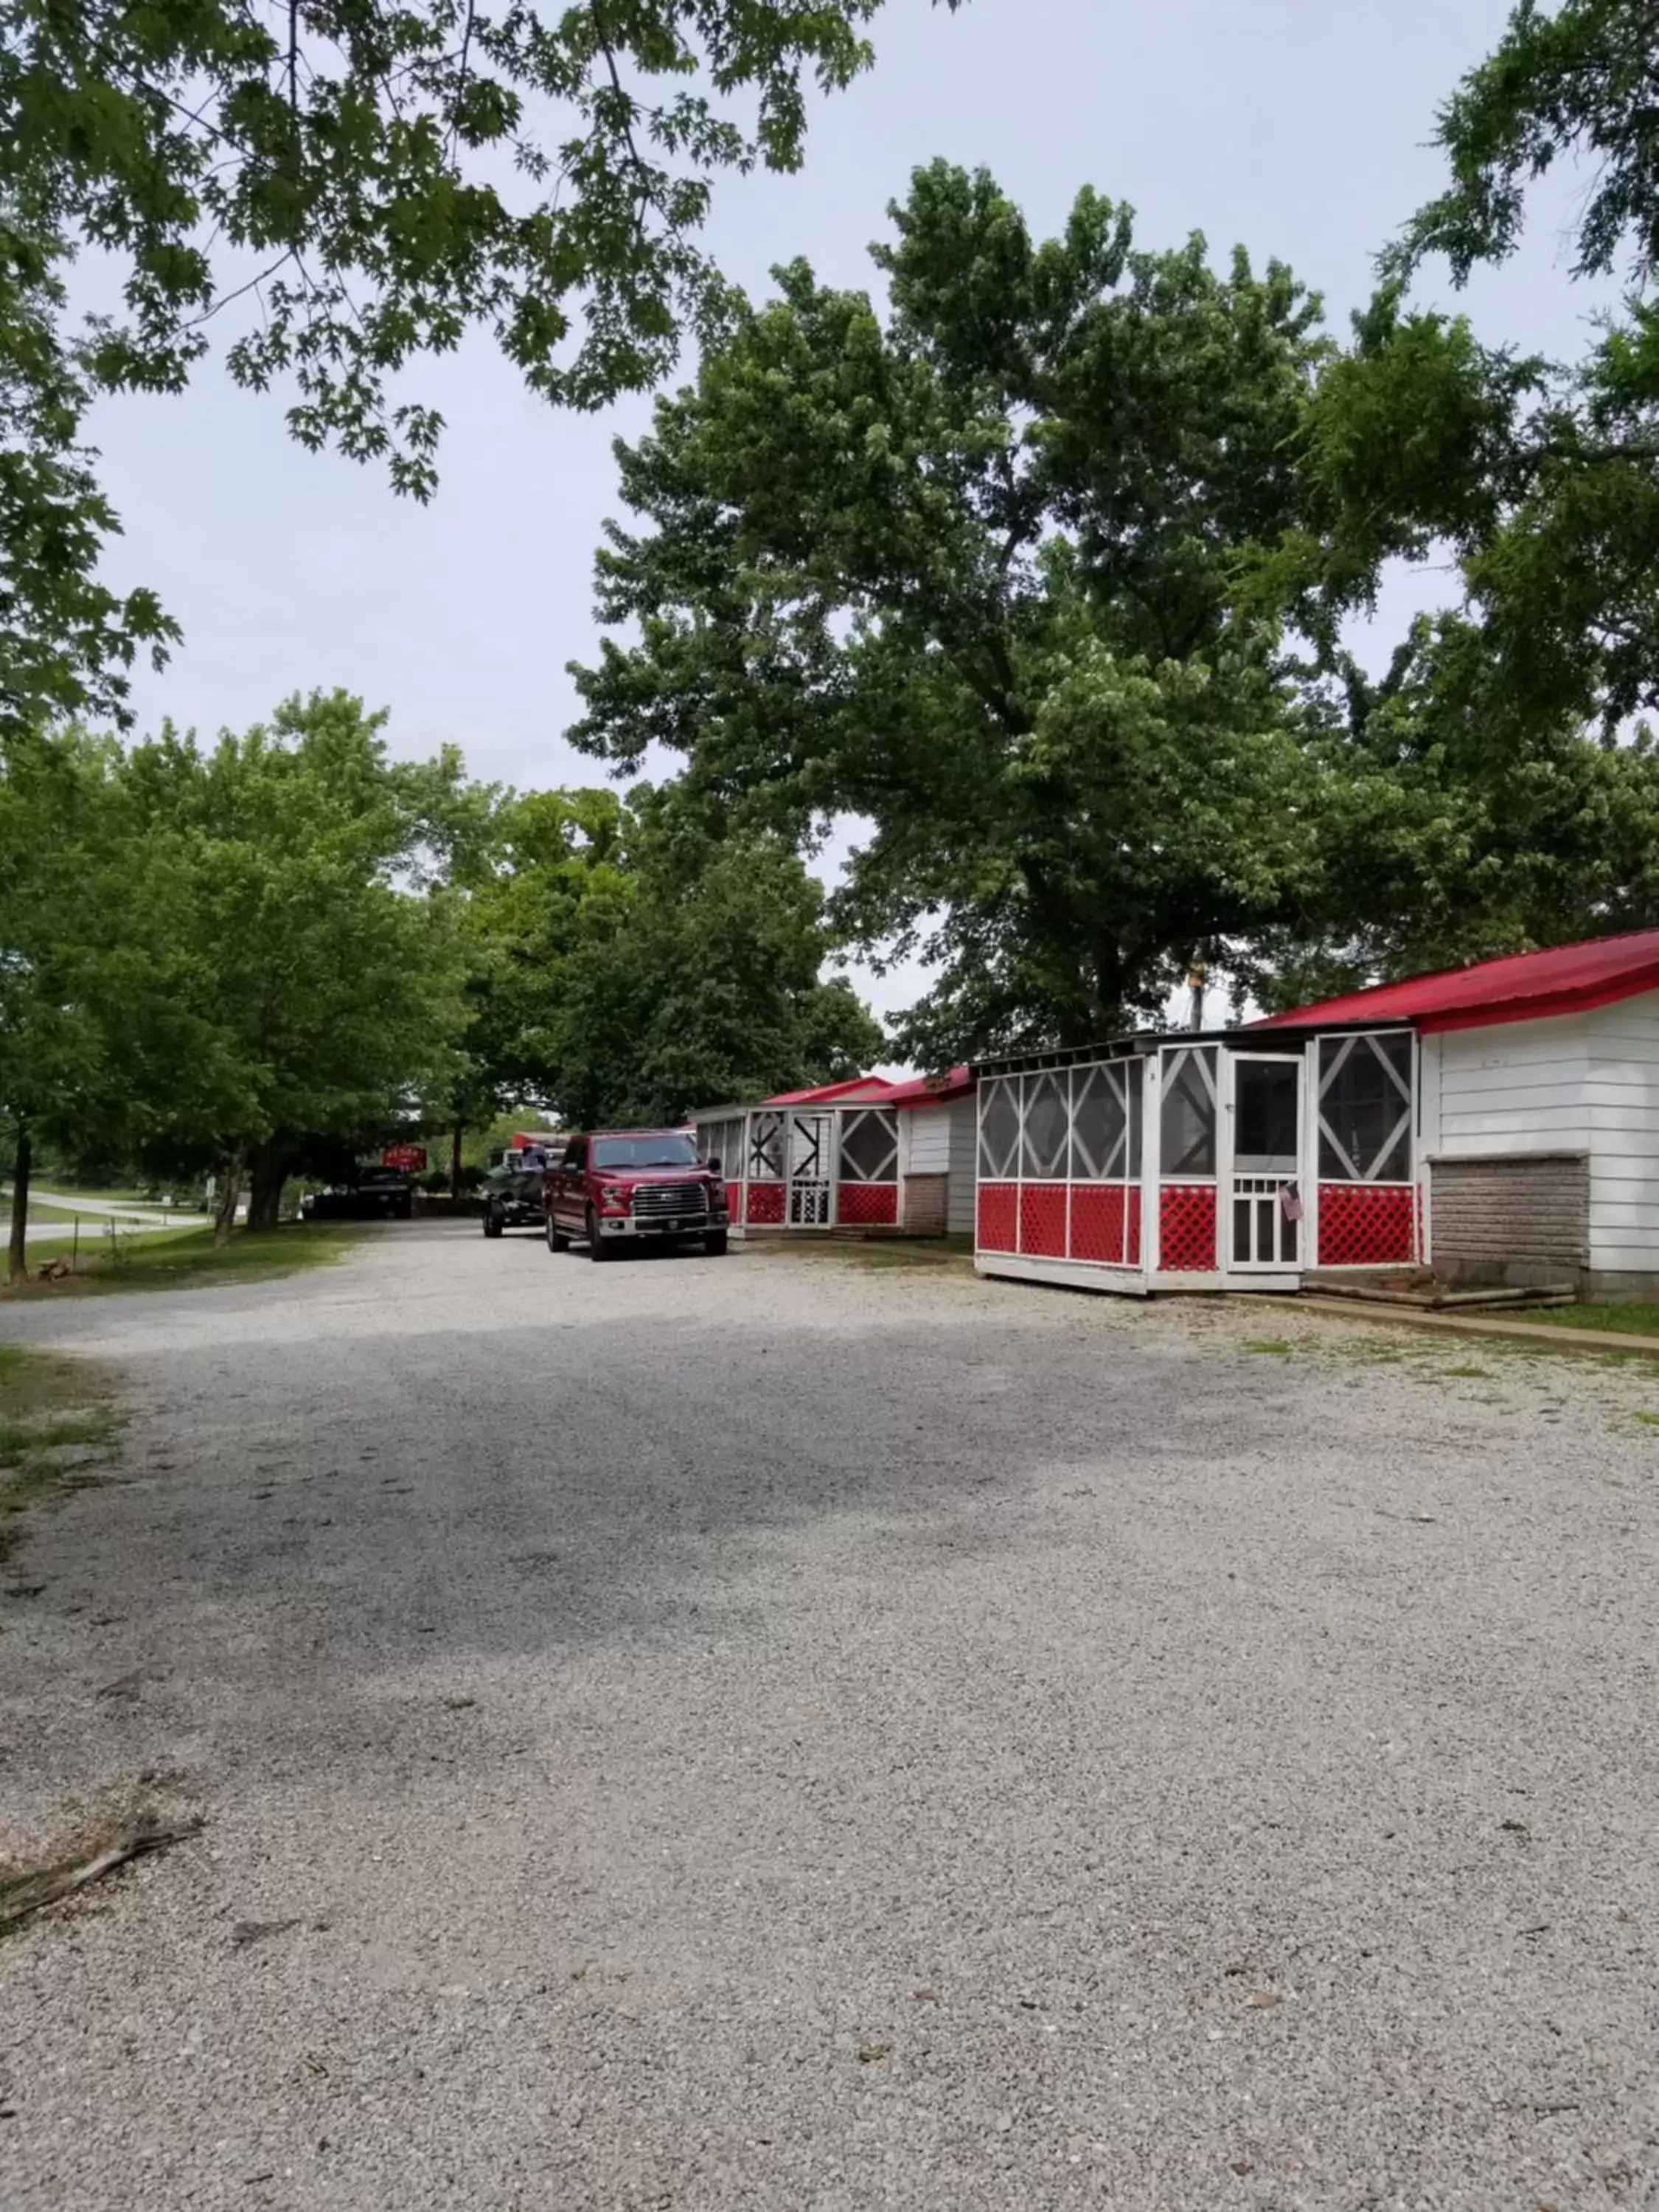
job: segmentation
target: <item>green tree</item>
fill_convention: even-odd
[[[966,1049],[1099,1035],[1152,1014],[1191,959],[1297,916],[1318,890],[1326,728],[1282,659],[1275,609],[1246,620],[1234,584],[1246,548],[1275,542],[1299,520],[1296,439],[1322,360],[1317,305],[1278,264],[1257,276],[1241,251],[1217,271],[1199,238],[1171,253],[1136,251],[1128,212],[1085,191],[1060,238],[1040,245],[993,180],[939,164],[919,173],[878,261],[892,301],[884,323],[866,296],[821,288],[803,263],[777,272],[781,293],[707,351],[696,386],[659,405],[653,434],[618,451],[623,496],[639,526],[613,530],[598,568],[602,615],[639,633],[576,674],[587,708],[576,742],[630,768],[658,743],[686,757],[690,794],[799,836],[845,812],[872,822],[838,912],[865,945],[922,944],[939,966],[939,983],[900,1030],[904,1048],[933,1065]]]
[[[803,157],[808,87],[842,88],[872,60],[864,31],[882,0],[585,0],[545,12],[515,0],[488,14],[472,0],[425,0],[390,10],[373,0],[297,0],[266,13],[229,0],[162,0],[149,7],[17,0],[0,31],[0,737],[62,709],[123,713],[127,670],[140,652],[162,656],[175,630],[149,593],[110,594],[96,573],[103,541],[118,528],[78,435],[88,395],[103,391],[180,392],[219,335],[228,371],[245,388],[289,392],[288,424],[301,444],[383,464],[399,490],[429,497],[443,421],[410,381],[421,356],[453,350],[472,328],[488,331],[537,392],[585,408],[656,380],[673,360],[684,325],[707,331],[723,313],[723,287],[700,239],[719,179],[757,167],[793,170]],[[90,247],[120,283],[119,307],[72,320],[56,271]]]
[[[477,811],[453,750],[424,764],[391,761],[381,732],[386,717],[340,692],[288,701],[269,723],[205,749],[170,728],[129,753],[123,770],[148,846],[178,872],[185,890],[180,1002],[216,1041],[222,1079],[167,1127],[169,1152],[190,1149],[221,1176],[220,1231],[228,1235],[243,1179],[251,1178],[250,1224],[274,1224],[284,1181],[307,1145],[319,1139],[360,1139],[386,1129],[447,1077],[462,1021],[461,965],[452,902],[440,879],[454,843],[473,833]]]
[[[1616,270],[1623,256],[1629,277],[1640,288],[1659,270],[1659,172],[1653,159],[1653,112],[1659,93],[1659,38],[1649,0],[1564,0],[1548,13],[1536,0],[1520,0],[1494,52],[1468,74],[1438,114],[1436,137],[1452,170],[1449,188],[1413,218],[1395,258],[1408,269],[1430,252],[1445,255],[1460,284],[1480,264],[1512,255],[1523,234],[1528,190],[1559,164],[1571,161],[1590,173],[1577,214],[1574,275],[1602,276]]]
[[[93,455],[80,441],[88,395],[86,380],[66,350],[58,326],[64,297],[53,253],[11,221],[0,198],[0,750],[23,744],[50,716],[126,716],[127,670],[143,654],[158,662],[176,630],[147,591],[117,595],[97,578],[98,563],[118,523],[95,481]]]
[[[465,891],[471,1024],[463,1046],[471,1096],[490,1104],[527,1100],[579,1123],[671,1120],[692,1107],[859,1073],[880,1052],[881,1033],[844,981],[821,974],[836,948],[820,889],[792,848],[773,834],[752,830],[724,835],[685,805],[681,793],[639,787],[625,802],[612,790],[535,793],[507,800],[495,817],[499,842],[491,869]]]
[[[1508,679],[1483,625],[1458,614],[1419,618],[1380,677],[1342,659],[1340,694],[1327,701],[1331,716],[1320,866],[1313,890],[1291,922],[1231,948],[1231,970],[1266,1006],[1285,1006],[1377,980],[1659,922],[1659,757],[1646,733],[1613,744],[1568,720],[1517,717],[1506,695]]]
[[[1651,293],[1659,263],[1659,177],[1652,147],[1659,38],[1647,0],[1566,0],[1551,14],[1523,0],[1495,52],[1468,76],[1441,112],[1437,134],[1451,170],[1448,189],[1416,215],[1385,258],[1385,283],[1356,324],[1352,347],[1323,377],[1303,446],[1308,501],[1304,534],[1274,549],[1269,592],[1280,587],[1328,637],[1347,612],[1370,601],[1386,562],[1452,559],[1468,615],[1487,640],[1493,745],[1535,738],[1547,745],[1557,726],[1594,724],[1611,736],[1659,697],[1659,312]],[[1589,170],[1577,217],[1571,273],[1577,279],[1626,278],[1631,289],[1579,361],[1558,364],[1481,342],[1468,319],[1412,308],[1407,288],[1427,257],[1443,255],[1459,286],[1481,264],[1507,259],[1522,240],[1529,190],[1551,170],[1575,160]]]
[[[487,328],[537,391],[586,406],[654,380],[672,360],[681,321],[703,328],[720,310],[720,281],[698,241],[717,179],[761,165],[789,171],[802,159],[807,84],[842,88],[872,59],[863,33],[881,0],[584,0],[547,11],[512,1],[489,13],[471,0],[426,0],[390,11],[372,0],[298,0],[268,15],[226,0],[143,7],[17,0],[0,44],[0,197],[31,234],[111,255],[123,278],[123,309],[91,325],[85,362],[100,385],[176,391],[208,348],[213,319],[243,307],[226,362],[238,381],[257,389],[291,379],[299,394],[289,420],[302,443],[386,460],[399,487],[425,495],[441,423],[434,410],[392,389],[420,354],[452,349],[470,326]]]
[[[96,1140],[130,1152],[222,1085],[227,1074],[218,1041],[184,1002],[184,885],[169,854],[146,848],[113,745],[68,729],[0,752],[0,1113],[10,1134],[13,1170],[9,1273],[25,1273],[31,1161],[40,1141],[73,1153]]]
[[[845,978],[822,974],[836,947],[822,890],[784,839],[760,831],[708,841],[679,818],[673,791],[634,793],[633,870],[627,899],[589,914],[562,970],[556,1104],[581,1126],[670,1122],[700,1107],[862,1074],[882,1053],[882,1033]]]
[[[450,1137],[451,1192],[459,1196],[466,1134],[492,1125],[507,1109],[532,1103],[546,1110],[556,1079],[561,1042],[559,981],[566,959],[596,915],[618,908],[628,897],[625,811],[617,794],[609,791],[552,792],[506,795],[491,811],[488,830],[454,888],[466,1018],[451,1078],[433,1106]]]

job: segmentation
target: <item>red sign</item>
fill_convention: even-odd
[[[412,1174],[423,1171],[428,1166],[428,1152],[424,1147],[410,1144],[401,1144],[387,1146],[383,1152],[382,1163],[386,1167]]]

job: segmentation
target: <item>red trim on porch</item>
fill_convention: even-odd
[[[1413,1184],[1375,1185],[1322,1182],[1319,1187],[1318,1265],[1324,1267],[1400,1265],[1414,1263],[1419,1250],[1417,1187]]]
[[[1069,1257],[1076,1261],[1110,1265],[1134,1264],[1139,1247],[1138,1189],[1123,1184],[1078,1184],[1072,1188]],[[1133,1241],[1129,1237],[1132,1209],[1134,1213]],[[1133,1259],[1129,1248],[1132,1240],[1135,1249]]]
[[[858,1226],[896,1225],[898,1219],[899,1188],[896,1182],[840,1182],[836,1187],[836,1218],[838,1225]]]
[[[976,1224],[976,1248],[981,1250],[1012,1253],[1018,1249],[1018,1188],[1014,1183],[980,1183],[977,1192]]]
[[[1217,1269],[1216,1189],[1214,1184],[1190,1185],[1165,1184],[1161,1190],[1158,1271],[1167,1273],[1212,1273]]]
[[[1022,1255],[1063,1259],[1066,1252],[1067,1186],[1064,1183],[1022,1183],[1019,1196],[1019,1251]]]

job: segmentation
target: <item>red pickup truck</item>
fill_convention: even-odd
[[[727,1202],[720,1163],[699,1158],[695,1133],[681,1130],[590,1132],[569,1139],[562,1158],[545,1172],[545,1232],[548,1249],[556,1254],[581,1239],[595,1262],[610,1259],[624,1244],[698,1239],[711,1256],[726,1252],[728,1235]]]

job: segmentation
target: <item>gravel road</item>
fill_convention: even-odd
[[[843,1255],[747,1254],[612,1265],[419,1224],[376,1232],[346,1265],[273,1285],[7,1310],[3,1333],[114,1362],[131,1405],[120,1484],[44,1510],[0,1583],[0,1853],[34,1862],[76,1815],[135,1790],[203,1811],[200,1838],[137,1864],[0,1942],[0,2197],[9,2212],[871,2212],[871,2208],[1621,2208],[1659,2203],[1658,1369],[1530,1356],[1253,1305],[1132,1307]]]

